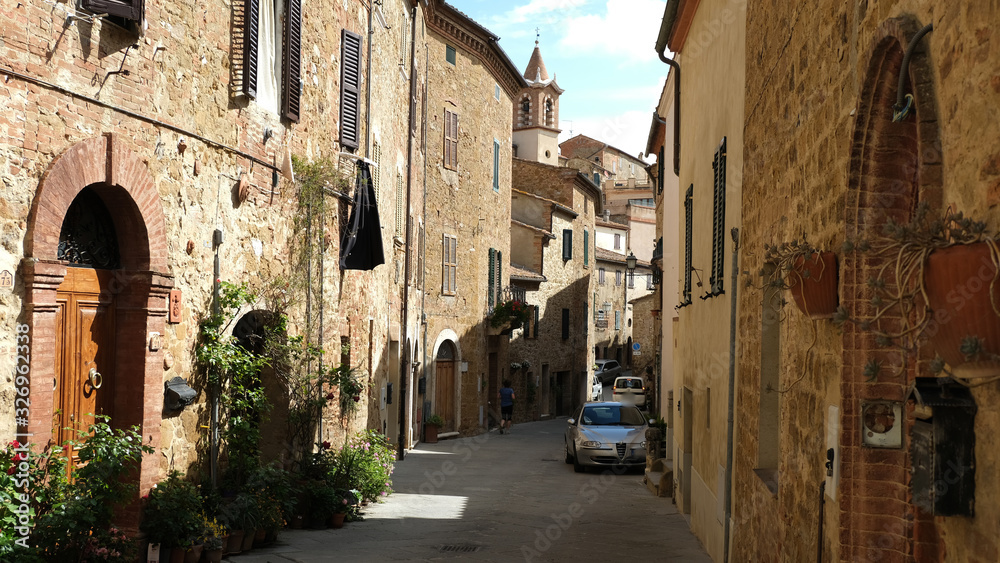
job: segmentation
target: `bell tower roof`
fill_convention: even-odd
[[[549,81],[550,77],[545,66],[538,44],[538,40],[536,38],[535,46],[528,64],[523,76],[528,82],[545,82]]]

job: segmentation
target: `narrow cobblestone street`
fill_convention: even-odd
[[[499,435],[495,432],[475,437],[420,445],[397,464],[393,480],[395,492],[383,503],[366,508],[364,521],[349,523],[339,530],[284,530],[275,546],[228,558],[235,563],[347,561],[429,561],[446,560],[563,562],[631,559],[635,560],[693,562],[710,561],[669,498],[656,498],[646,489],[640,472],[617,475],[610,471],[577,474],[564,461],[563,438],[566,418],[515,425],[510,435]]]

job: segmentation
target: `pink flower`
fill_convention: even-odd
[[[347,499],[345,498],[346,499],[342,499],[342,503],[343,505],[347,505],[348,503]]]

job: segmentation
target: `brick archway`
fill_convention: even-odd
[[[866,239],[879,234],[886,221],[909,222],[918,202],[927,202],[933,211],[941,207],[941,155],[932,74],[925,51],[929,42],[926,37],[909,62],[907,91],[914,94],[914,109],[899,124],[892,121],[897,83],[906,46],[920,27],[910,19],[894,19],[883,22],[868,52],[868,67],[861,89],[852,146],[846,207],[845,235],[848,240]],[[841,434],[840,559],[849,560],[912,561],[915,553],[914,522],[924,524],[910,501],[908,444],[906,438],[902,449],[872,449],[861,446],[860,412],[863,399],[903,400],[914,369],[898,376],[889,375],[891,368],[884,369],[878,383],[865,383],[864,364],[875,359],[887,366],[900,366],[901,355],[895,348],[879,346],[871,334],[861,330],[856,323],[846,323],[843,333],[842,409]],[[863,320],[874,315],[866,283],[880,265],[870,255],[861,260],[856,255],[846,255],[842,266],[843,303],[852,317]]]
[[[58,290],[66,276],[68,263],[56,258],[62,224],[70,205],[83,188],[91,186],[111,212],[120,243],[121,269],[112,270],[111,281],[101,287],[101,299],[113,299],[116,343],[113,352],[115,370],[123,384],[114,388],[115,427],[141,426],[144,437],[159,447],[163,399],[163,359],[161,350],[149,351],[150,333],[164,334],[167,297],[174,280],[167,272],[165,225],[158,193],[145,163],[111,134],[79,142],[56,159],[44,176],[34,197],[29,215],[22,269],[25,288],[25,312],[22,321],[30,326],[31,345],[30,370],[31,411],[26,425],[19,425],[22,430],[33,434],[32,443],[43,445],[53,439],[53,410],[56,397],[52,382],[56,380]],[[139,482],[141,491],[146,492],[159,478],[157,458],[147,455],[140,469]],[[137,521],[138,512],[129,516]]]

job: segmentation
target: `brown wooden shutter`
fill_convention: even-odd
[[[300,85],[301,49],[301,0],[287,0],[286,16],[284,20],[283,45],[283,91],[282,116],[293,122],[298,122],[300,117],[300,97],[301,89]]]
[[[141,22],[144,14],[144,0],[82,0],[81,4],[82,8],[97,14],[106,14],[110,16],[114,16],[134,21]]]
[[[458,140],[459,136],[458,113],[452,113],[452,145],[451,156],[452,160],[451,164],[452,168],[457,168],[458,160]]]
[[[451,141],[452,137],[452,112],[446,109],[444,112],[444,128],[443,151],[443,165],[447,168],[451,168],[452,164],[451,153],[452,145]]]
[[[258,51],[259,0],[245,0],[244,7],[244,23],[243,66],[242,89],[243,93],[252,98],[256,98]]]
[[[360,93],[362,36],[345,29],[342,33],[340,121],[340,141],[342,146],[355,149],[359,147],[360,141]]]

